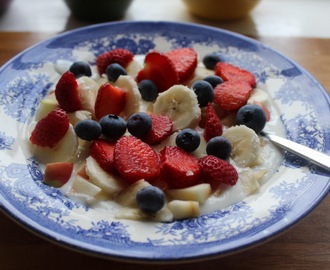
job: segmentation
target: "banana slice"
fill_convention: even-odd
[[[125,184],[121,179],[117,178],[103,170],[98,164],[96,160],[90,156],[86,160],[86,173],[93,184],[99,187],[104,191],[110,195],[113,196],[117,194],[125,188]]]
[[[124,110],[124,117],[127,118],[131,115],[140,111],[141,100],[142,100],[140,92],[138,88],[137,84],[131,76],[125,76],[127,75],[123,76],[120,76],[114,84],[116,86],[120,88],[126,92],[126,102]]]
[[[263,90],[258,88],[255,88],[252,92],[250,97],[247,102],[249,104],[253,104],[255,102],[259,103],[267,107],[269,106],[269,97],[267,93]]]
[[[127,207],[121,208],[116,212],[115,217],[119,219],[138,220],[149,220],[157,222],[172,222],[173,220],[173,215],[166,205],[163,208],[154,215],[149,215],[137,208]]]
[[[260,181],[267,171],[265,170],[257,170],[249,168],[244,168],[239,174],[240,181],[242,186],[242,189],[245,195],[247,196],[252,194],[258,190],[260,186]]]
[[[194,82],[198,80],[202,80],[206,77],[212,75],[214,75],[214,71],[213,70],[209,70],[207,69],[203,66],[197,66],[197,68],[195,70],[194,77],[187,82],[187,84],[190,88]]]
[[[232,150],[231,157],[238,166],[243,167],[249,167],[257,165],[260,163],[260,141],[258,136],[253,130],[249,128],[244,125],[236,126],[228,128],[224,131],[222,136],[226,138],[231,142],[232,146]]]
[[[136,77],[138,73],[143,67],[140,62],[136,60],[132,60],[128,65],[126,68],[128,75],[134,78]]]
[[[94,106],[96,99],[97,94],[99,87],[99,86],[94,80],[89,77],[85,76],[83,76],[77,79],[78,87],[78,92],[80,96],[82,106],[83,110],[86,110],[92,113],[93,117],[94,115]]]
[[[185,86],[181,85],[174,85],[166,91],[160,93],[155,102],[153,106],[153,113],[163,115],[167,115],[173,122],[173,130],[180,130],[188,127],[195,128],[198,124],[200,120],[201,115],[201,111],[198,103],[196,94],[189,88]]]

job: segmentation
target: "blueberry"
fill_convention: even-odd
[[[207,69],[214,70],[215,67],[217,63],[222,61],[222,57],[220,53],[218,52],[214,52],[209,54],[208,54],[204,56],[203,61],[203,63]]]
[[[236,117],[236,124],[239,125],[245,125],[250,128],[254,130],[258,135],[266,125],[266,115],[264,111],[260,106],[252,104],[247,104],[249,105],[245,105],[238,110]]]
[[[214,75],[210,75],[206,77],[202,80],[204,80],[210,83],[214,89],[218,84],[219,84],[223,83],[223,79],[219,76]]]
[[[111,64],[107,67],[106,72],[107,76],[109,81],[114,82],[118,79],[120,75],[127,75],[127,72],[125,68],[119,64],[115,63]]]
[[[138,191],[136,195],[136,202],[139,208],[143,211],[149,214],[153,214],[157,212],[163,208],[165,204],[165,195],[163,191],[157,187],[153,186],[148,186]]]
[[[208,82],[203,80],[199,80],[195,82],[194,82],[191,87],[195,93],[196,94],[199,105],[201,108],[207,106],[208,103],[213,101],[214,97],[214,91],[212,85]]]
[[[76,78],[78,78],[82,76],[86,76],[90,77],[92,74],[92,73],[91,69],[88,63],[80,61],[76,61],[78,62],[75,62],[70,66],[69,71],[73,73]]]
[[[186,128],[179,132],[177,136],[176,137],[176,145],[184,150],[188,152],[192,152],[196,150],[199,147],[200,143],[200,137],[199,133],[195,130],[188,128]]]
[[[147,101],[153,101],[157,98],[158,94],[158,90],[156,85],[155,85],[153,81],[149,80],[146,79],[141,81],[138,86],[140,92],[143,99]]]
[[[127,121],[127,128],[130,133],[134,136],[141,139],[149,132],[152,126],[152,120],[149,114],[143,112],[139,112],[130,116]]]
[[[212,155],[224,160],[227,160],[230,156],[232,150],[232,146],[229,140],[221,136],[218,136],[211,138],[208,142],[206,146],[206,151],[208,155]]]
[[[100,137],[102,132],[102,129],[99,123],[96,121],[89,119],[84,119],[86,120],[81,120],[76,124],[74,128],[76,135],[80,138],[84,140],[91,141],[96,139]]]
[[[123,136],[126,131],[126,121],[121,117],[113,114],[109,114],[102,117],[99,122],[102,128],[102,132],[104,136],[110,140],[116,141],[118,139],[122,136]]]

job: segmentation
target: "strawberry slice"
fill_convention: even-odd
[[[250,84],[244,81],[237,81],[227,81],[221,84],[217,85],[214,91],[214,102],[218,104],[221,109],[231,111],[237,110],[241,107],[246,104],[250,96],[253,89]]]
[[[69,128],[69,119],[67,113],[62,109],[56,109],[47,114],[43,119],[39,120],[35,127],[30,136],[30,140],[32,144],[43,147],[48,147],[53,148],[64,136],[67,132]]]
[[[160,151],[161,165],[161,179],[166,182],[169,188],[184,188],[192,186],[197,184],[200,182],[202,171],[197,158],[191,154],[183,150],[176,146],[166,146]]]
[[[213,189],[215,189],[221,184],[231,185],[232,186],[236,184],[238,180],[238,174],[236,170],[231,164],[226,161],[214,156],[210,155],[204,157],[199,160],[199,163],[203,171],[203,175],[204,175],[206,181],[210,183]]]
[[[167,116],[163,115],[160,115],[150,114],[152,122],[152,126],[151,129],[143,139],[143,141],[144,141],[150,145],[153,145],[159,143],[170,135],[172,134],[173,124],[172,120]]]
[[[110,114],[121,115],[119,114],[123,112],[125,106],[126,100],[126,92],[119,88],[114,86],[109,83],[104,83],[106,84],[101,85],[98,91],[94,107],[95,111],[95,117],[99,120],[104,116]]]
[[[90,156],[92,156],[96,161],[102,169],[110,173],[114,172],[115,167],[114,164],[114,146],[115,144],[103,139],[96,139],[98,140],[94,140],[90,146],[89,151]]]
[[[117,63],[126,68],[129,63],[133,60],[134,54],[131,52],[125,49],[119,48],[117,48],[99,55],[96,60],[96,64],[99,74],[101,75],[106,72],[107,67],[111,64],[116,63]]]
[[[207,142],[212,138],[217,136],[221,136],[223,131],[222,124],[218,116],[211,103],[209,103],[207,107],[206,113],[206,117],[204,131],[204,137]]]
[[[186,81],[193,75],[195,70],[197,66],[198,58],[198,56],[195,50],[191,48],[180,48],[178,49],[172,50],[166,53],[165,55],[173,62],[174,66],[179,78],[179,83],[182,83]]]
[[[154,82],[157,87],[159,92],[162,92],[166,90],[179,82],[179,78],[174,65],[170,59],[165,54],[156,51],[152,51],[147,54],[145,58],[144,67],[142,70],[140,70],[136,78],[138,83],[144,79],[148,79]]]
[[[151,182],[157,179],[159,175],[160,171],[160,163],[158,154],[147,144],[139,139],[133,136],[122,136],[116,143],[114,149],[114,156],[115,166],[118,172],[122,175],[124,179],[130,183],[134,183],[141,179]]]
[[[256,85],[256,79],[254,75],[248,71],[240,68],[231,64],[223,62],[219,62],[215,67],[215,75],[217,75],[221,77],[224,81],[244,81],[248,83],[254,88]]]
[[[73,73],[69,71],[67,71],[62,75],[57,84],[55,90],[55,95],[57,100],[59,104],[62,109],[68,112],[74,112],[82,109],[82,105],[80,96],[78,90],[78,84],[75,77]]]

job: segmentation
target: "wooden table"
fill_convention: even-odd
[[[319,269],[330,269],[330,197],[328,196],[311,214],[290,230],[266,243],[243,252],[222,258],[192,264],[172,265],[137,265],[101,259],[78,253],[56,245],[41,238],[24,229],[0,212],[0,269],[4,270],[11,269],[138,269],[178,269],[182,270],[207,269]],[[269,38],[256,38],[293,59],[305,68],[330,92],[330,39],[298,38],[279,37]],[[0,32],[0,66],[20,51],[55,34],[51,33],[5,32]]]

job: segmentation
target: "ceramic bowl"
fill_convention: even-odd
[[[190,12],[195,15],[204,18],[212,20],[229,20],[238,19],[243,17],[249,14],[252,9],[259,4],[260,0],[202,0],[204,1],[196,0],[183,0],[187,7]]]
[[[74,17],[80,20],[86,21],[101,22],[117,20],[123,17],[131,4],[133,0],[86,0],[82,1],[78,0],[64,0],[71,12]]]

